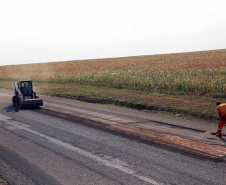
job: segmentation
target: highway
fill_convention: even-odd
[[[74,185],[80,184],[84,185],[99,184],[103,185],[124,184],[181,184],[206,184],[225,184],[226,180],[226,162],[217,162],[183,153],[167,148],[128,137],[124,137],[115,133],[86,124],[86,120],[94,121],[90,118],[92,114],[81,110],[91,111],[88,104],[75,101],[44,96],[44,106],[39,109],[22,109],[16,114],[11,102],[12,94],[7,90],[0,89],[0,176],[2,176],[11,184],[21,185],[38,184],[51,184]],[[49,108],[51,111],[54,107],[58,111],[68,111],[72,109],[78,109],[76,119],[70,119],[44,110]],[[119,108],[108,108],[104,106],[96,105],[91,104],[91,107],[104,117],[103,113],[106,108],[113,111],[106,117],[117,116],[116,112]],[[131,115],[136,116],[137,111],[129,110],[118,110],[129,112],[127,117],[123,121],[132,119]],[[122,118],[118,119],[118,121],[122,121]],[[156,115],[154,119],[158,119]],[[82,109],[83,104],[85,108]]]

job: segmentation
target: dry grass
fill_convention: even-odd
[[[212,50],[214,51],[193,52],[189,53],[171,54],[146,56],[130,57],[110,59],[87,60],[79,61],[74,61],[51,63],[8,66],[4,66],[0,67],[0,79],[20,80],[25,79],[36,81],[70,82],[70,83],[91,85],[96,86],[100,86],[111,87],[119,89],[130,89],[154,92],[152,91],[170,94],[176,94],[207,95],[215,97],[226,97],[226,50]]]

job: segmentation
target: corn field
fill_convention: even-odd
[[[0,79],[21,80],[26,80],[71,83],[83,85],[102,86],[111,88],[137,90],[139,91],[160,92],[169,94],[173,94],[204,95],[215,97],[226,97],[226,50],[215,50],[211,51],[195,52],[186,53],[144,56],[119,58],[111,59],[85,60],[81,61],[74,61],[39,64],[4,66],[0,66]]]

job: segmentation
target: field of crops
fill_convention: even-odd
[[[0,79],[21,80],[45,81],[63,82],[96,86],[101,86],[122,89],[128,89],[153,92],[159,92],[169,94],[207,95],[207,96],[223,98],[226,97],[226,50],[215,50],[211,51],[193,52],[188,53],[172,54],[143,56],[108,59],[100,59],[92,60],[74,61],[24,65],[4,66],[0,66]]]

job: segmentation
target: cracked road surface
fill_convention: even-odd
[[[143,143],[136,140],[121,136],[85,125],[86,120],[96,121],[100,122],[105,120],[106,124],[117,124],[120,122],[138,124],[140,119],[135,119],[137,112],[128,110],[120,110],[130,112],[124,117],[119,117],[114,108],[109,108],[102,106],[97,106],[96,113],[92,114],[93,104],[91,109],[88,104],[61,99],[44,97],[49,99],[44,100],[44,107],[40,109],[23,109],[17,113],[14,113],[14,108],[11,104],[11,94],[4,90],[0,90],[0,174],[11,184],[82,184],[225,184],[226,180],[225,174],[226,168],[226,162],[216,162],[183,154],[155,145]],[[54,109],[59,109],[60,104],[62,107],[62,111],[71,111],[72,107],[78,109],[76,114],[80,114],[81,119],[71,120],[45,113],[44,115],[41,110],[45,108]],[[199,128],[195,127],[191,132],[196,133],[202,132],[196,130],[205,130],[201,125]],[[212,140],[210,142],[217,142],[223,145],[224,141]],[[106,109],[111,110],[111,114],[105,115]],[[205,140],[205,137],[199,138],[197,134],[195,139]],[[153,117],[153,121],[157,121],[158,117]],[[210,125],[208,132],[212,129]],[[148,119],[143,116],[143,120]],[[187,127],[182,124],[181,127]],[[96,116],[99,112],[100,116]],[[114,119],[117,115],[117,120]]]

